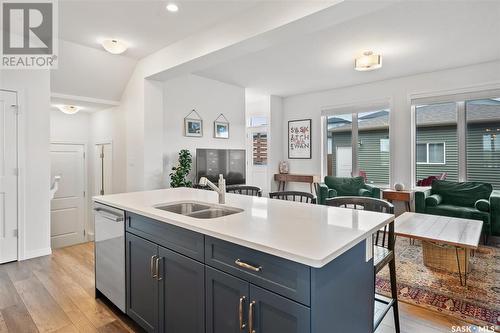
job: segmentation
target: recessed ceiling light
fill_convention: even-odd
[[[166,9],[170,12],[177,12],[179,9],[177,5],[173,3],[169,3],[168,5],[167,3]]]
[[[379,54],[375,54],[371,51],[365,51],[362,56],[355,59],[355,70],[360,71],[368,71],[378,69],[382,67],[382,56]]]
[[[119,40],[115,39],[109,39],[102,41],[102,45],[104,49],[110,53],[115,54],[120,54],[126,51],[128,47],[125,43]]]
[[[62,112],[66,114],[76,114],[79,110],[80,112],[81,108],[77,106],[71,105],[58,105],[57,108]]]

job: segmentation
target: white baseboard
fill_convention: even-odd
[[[42,248],[44,249],[40,249],[29,251],[25,251],[24,256],[23,258],[19,258],[20,261],[34,258],[44,256],[49,255],[52,253],[51,248]]]
[[[86,235],[87,241],[94,241],[94,239],[95,237],[93,232],[91,233],[92,232],[88,232]]]

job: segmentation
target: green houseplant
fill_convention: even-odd
[[[185,149],[181,149],[179,153],[178,165],[173,167],[172,166],[172,171],[170,174],[171,179],[170,184],[172,188],[183,187],[192,187],[192,181],[186,179],[191,170],[192,160],[192,156],[189,150]]]

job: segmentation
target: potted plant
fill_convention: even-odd
[[[172,171],[170,174],[170,184],[172,188],[183,187],[192,187],[192,181],[188,180],[187,177],[191,170],[192,160],[192,156],[189,150],[185,149],[181,149],[179,153],[178,164],[177,166],[172,167]]]

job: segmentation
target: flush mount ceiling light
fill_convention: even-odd
[[[355,70],[360,71],[368,71],[378,69],[382,67],[382,56],[378,54],[375,54],[371,51],[365,51],[362,56],[355,59]]]
[[[57,108],[62,112],[66,114],[76,114],[79,110],[80,112],[81,108],[77,106],[71,105],[58,105]]]
[[[169,3],[168,5],[167,3],[166,9],[170,12],[177,12],[179,9],[177,5],[173,3]]]
[[[126,51],[128,47],[125,43],[119,40],[115,39],[107,39],[103,41],[102,41],[101,45],[102,45],[104,49],[110,53],[115,54],[120,54]]]

